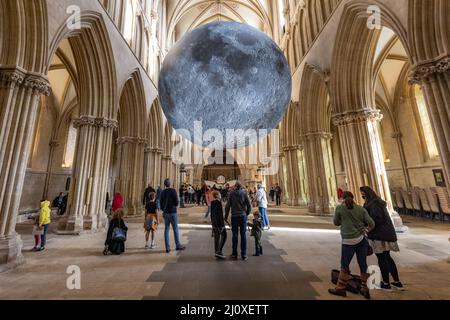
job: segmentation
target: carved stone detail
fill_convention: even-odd
[[[412,86],[412,84],[419,84],[431,76],[447,72],[450,70],[450,57],[449,55],[439,58],[433,61],[419,64],[412,68],[409,82]]]
[[[332,118],[333,124],[336,126],[341,126],[356,123],[371,121],[380,121],[384,118],[380,110],[368,109],[361,109],[363,110],[352,111],[334,115]]]
[[[47,78],[42,75],[34,73],[28,73],[24,70],[18,67],[6,67],[4,68],[0,68],[0,87],[5,88],[11,88],[17,86],[22,86],[28,88],[32,90],[37,94],[49,96],[50,94],[50,85]]]
[[[75,128],[79,128],[85,126],[90,126],[102,128],[111,128],[115,130],[118,128],[118,121],[113,119],[100,118],[92,116],[81,116],[80,118],[76,119],[75,119],[73,123]]]
[[[142,138],[138,137],[121,137],[117,139],[117,144],[131,144],[144,145],[148,143],[147,139]]]

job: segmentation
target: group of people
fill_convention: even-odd
[[[367,284],[370,275],[368,271],[367,257],[375,252],[382,275],[382,281],[379,286],[381,289],[388,290],[396,289],[403,290],[403,285],[400,281],[399,275],[396,264],[390,253],[399,251],[396,232],[387,207],[387,203],[378,196],[371,188],[366,186],[360,189],[361,194],[365,202],[363,207],[355,203],[353,194],[347,191],[342,194],[343,203],[336,208],[334,223],[336,226],[340,226],[342,241],[341,266],[337,287],[329,290],[330,294],[346,297],[347,286],[352,276],[350,269],[350,265],[353,258],[356,255],[361,274],[361,287],[360,292],[366,299],[370,299],[370,293]],[[393,282],[390,282],[391,275]]]
[[[282,190],[278,183],[277,185],[272,186],[270,190],[269,194],[271,201],[276,203],[276,206],[281,206],[282,194]]]

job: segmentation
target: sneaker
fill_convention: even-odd
[[[172,251],[170,249],[166,249],[166,253],[170,253]]]
[[[381,282],[380,286],[379,286],[381,290],[388,291],[392,291],[392,289],[391,285],[387,283]]]
[[[145,249],[149,249],[149,245],[147,243],[145,246]]]
[[[156,244],[152,244],[150,248],[151,249],[155,249],[157,247]]]
[[[233,260],[237,260],[238,257],[235,255],[231,255],[230,258],[231,259]]]
[[[226,259],[226,257],[221,253],[216,253],[215,256],[216,258],[222,260]]]
[[[252,256],[257,257],[261,256],[259,255],[261,254],[255,254]]]
[[[242,260],[245,261],[249,260],[248,259],[248,257],[246,256],[242,256]]]
[[[45,247],[41,247],[37,249],[37,252],[40,252],[45,250]]]
[[[186,250],[186,247],[185,246],[181,246],[176,249],[178,251],[182,251]]]
[[[394,289],[398,290],[403,291],[405,290],[402,283],[400,282],[392,282],[391,285]]]

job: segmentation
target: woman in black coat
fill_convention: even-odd
[[[390,254],[391,251],[397,252],[400,251],[397,241],[397,237],[395,229],[387,207],[387,203],[378,196],[371,188],[366,186],[359,189],[365,201],[364,207],[375,222],[375,228],[368,233],[369,242],[373,249],[377,257],[383,280],[380,285],[381,289],[388,290],[391,290],[393,286],[396,289],[403,290],[403,286],[400,280],[396,264]],[[394,282],[390,283],[390,275],[392,275]]]
[[[128,229],[123,218],[123,212],[120,208],[119,210],[115,211],[112,220],[110,221],[109,228],[107,234],[107,238],[105,242],[105,248],[104,252],[105,256],[109,252],[116,255],[119,255],[125,252],[125,241],[121,241],[113,239],[113,233],[115,228],[119,228],[123,230],[126,236]]]

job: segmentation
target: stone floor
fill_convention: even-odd
[[[331,217],[316,217],[307,215],[304,210],[289,208],[269,208],[273,228],[264,234],[264,257],[252,257],[247,261],[216,261],[212,256],[212,244],[211,232],[203,217],[204,208],[182,209],[180,216],[182,241],[189,247],[183,252],[166,254],[163,248],[163,231],[157,233],[158,250],[143,250],[143,232],[141,219],[129,219],[130,229],[126,255],[103,257],[102,252],[105,233],[94,234],[86,233],[78,237],[50,235],[46,251],[39,253],[30,252],[33,242],[30,223],[20,224],[17,229],[24,241],[26,263],[14,270],[0,274],[0,299],[130,299],[134,300],[173,299],[201,300],[206,299],[253,299],[257,300],[286,299],[308,300],[341,299],[328,295],[327,290],[330,286],[330,270],[339,266],[340,246],[339,232],[331,223]],[[448,240],[450,225],[406,217],[405,224],[410,228],[407,233],[399,235],[400,253],[393,254],[399,268],[401,277],[406,287],[405,292],[386,292],[378,290],[371,291],[374,299],[450,299],[450,244]],[[71,264],[81,268],[81,290],[68,290],[66,284],[69,275],[65,272]],[[231,233],[225,252],[231,254]],[[249,254],[253,254],[253,239],[249,238]],[[348,300],[361,300],[360,296],[350,294]],[[368,264],[376,264],[376,258],[370,256]],[[352,267],[356,272],[357,268],[355,263]]]

